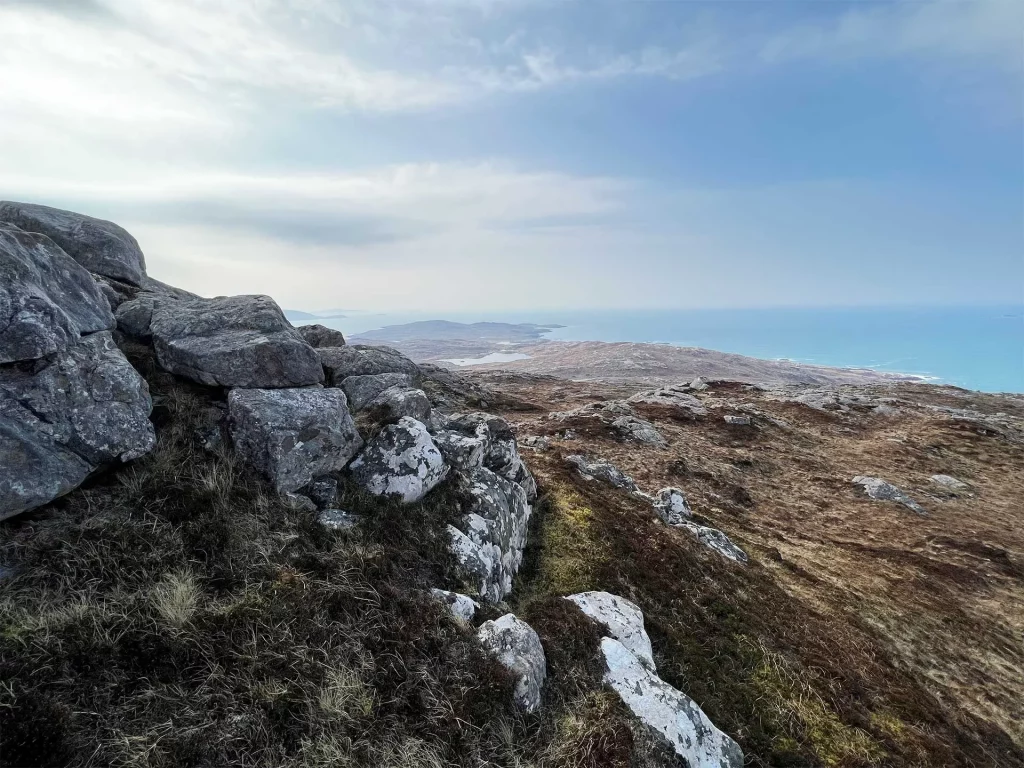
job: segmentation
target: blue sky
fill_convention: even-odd
[[[616,307],[668,308],[890,304],[974,304],[1024,301],[1024,3],[999,0],[899,2],[586,2],[427,0],[7,0],[0,8],[0,197],[46,202],[117,220],[139,237],[154,276],[204,294],[268,292],[286,306],[447,311]]]

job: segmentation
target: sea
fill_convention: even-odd
[[[518,311],[461,313],[377,313],[346,310],[345,316],[319,321],[350,334],[418,320],[487,321],[564,326],[544,334],[548,339],[645,342],[704,348],[761,358],[831,366],[865,368],[916,375],[931,381],[980,391],[1024,393],[1024,304],[978,307],[904,307],[638,310]]]

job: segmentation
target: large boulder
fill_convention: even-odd
[[[732,739],[717,728],[694,701],[658,677],[652,669],[623,643],[612,637],[604,637],[601,642],[601,649],[606,665],[604,680],[619,696],[623,702],[654,737],[666,743],[688,768],[743,768],[743,752]]]
[[[392,387],[383,391],[367,405],[367,410],[376,414],[381,421],[394,421],[404,417],[409,417],[426,424],[431,423],[431,404],[424,391],[406,387]]]
[[[459,415],[449,419],[445,427],[446,431],[458,433],[468,438],[480,440],[484,443],[483,466],[501,476],[522,486],[531,502],[537,497],[537,488],[535,480],[519,454],[516,439],[508,422],[496,415],[480,412],[474,412]]]
[[[314,348],[322,348],[341,347],[346,346],[346,341],[342,332],[319,324],[301,325],[295,328],[305,340]]]
[[[375,495],[397,495],[405,504],[418,501],[446,477],[449,469],[442,456],[423,423],[409,417],[403,417],[396,423],[386,427],[368,443],[363,451],[349,467],[356,482]]]
[[[324,375],[317,353],[288,322],[280,308],[270,297],[258,294],[208,299],[185,299],[174,301],[157,301],[153,307],[150,328],[159,362],[166,370],[206,385],[248,388],[284,388],[308,386],[322,382]]]
[[[348,396],[350,407],[353,411],[358,411],[364,408],[380,394],[391,387],[403,387],[410,388],[413,384],[413,377],[406,373],[385,373],[377,374],[349,376],[340,382],[340,386]]]
[[[343,469],[364,444],[348,410],[345,394],[337,389],[301,388],[297,389],[236,389],[229,392],[228,403],[231,436],[238,453],[268,478],[280,493],[292,492],[310,483],[315,477]]]
[[[11,365],[0,368],[0,520],[42,505],[76,488],[93,472],[105,464],[130,461],[149,452],[155,444],[155,433],[149,418],[152,405],[147,385],[116,346],[109,331],[90,334],[73,347],[32,364]]]
[[[46,236],[23,231],[13,226],[0,224],[0,364],[32,360],[63,351],[77,344],[82,335],[113,328],[115,323],[108,302],[89,273]]]
[[[76,261],[89,271],[99,275],[123,281],[135,286],[141,286],[145,280],[146,268],[144,256],[135,238],[119,226],[108,221],[41,205],[0,201],[0,222],[10,223],[25,231],[46,235]]]
[[[533,712],[540,706],[542,689],[546,676],[546,657],[539,637],[534,629],[512,614],[506,614],[497,619],[486,622],[478,628],[478,637],[485,650],[514,675],[516,682],[514,693],[515,703],[528,712]]]
[[[489,602],[498,602],[511,592],[514,577],[520,567],[527,539],[529,522],[532,511],[525,490],[519,485],[484,468],[476,468],[463,476],[469,501],[459,525],[464,536],[453,536],[453,547],[456,557],[473,580],[479,596]]]
[[[320,348],[318,352],[331,385],[338,386],[346,379],[353,376],[373,375],[388,373],[404,373],[413,376],[419,376],[419,368],[414,362],[393,348],[383,346],[349,345],[344,347]]]
[[[434,436],[434,440],[445,459],[453,468],[466,471],[482,467],[488,444],[484,438],[475,436],[467,436],[459,432],[448,430],[438,430]]]
[[[578,606],[583,613],[606,627],[608,635],[624,645],[645,666],[653,672],[655,669],[651,641],[645,630],[643,614],[637,605],[619,596],[604,591],[593,591],[570,595],[565,598]]]

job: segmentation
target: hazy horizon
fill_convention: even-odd
[[[510,0],[476,3],[459,0],[284,0],[245,4],[214,0],[12,0],[0,6],[0,198],[50,204],[117,221],[139,238],[153,277],[205,295],[267,292],[288,308],[357,306],[369,311],[474,312],[509,306],[521,311],[759,307],[1013,305],[1024,301],[1024,103],[1024,4],[1000,0],[958,2],[588,3]]]

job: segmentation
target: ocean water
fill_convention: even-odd
[[[1024,305],[973,307],[835,308],[596,311],[541,311],[486,313],[421,313],[383,314],[357,313],[325,322],[350,334],[390,325],[428,319],[442,319],[463,322],[492,321],[565,325],[547,335],[550,339],[647,342],[700,347],[769,359],[788,359],[797,362],[846,367],[860,367],[925,376],[935,381],[983,391],[1024,393]]]

